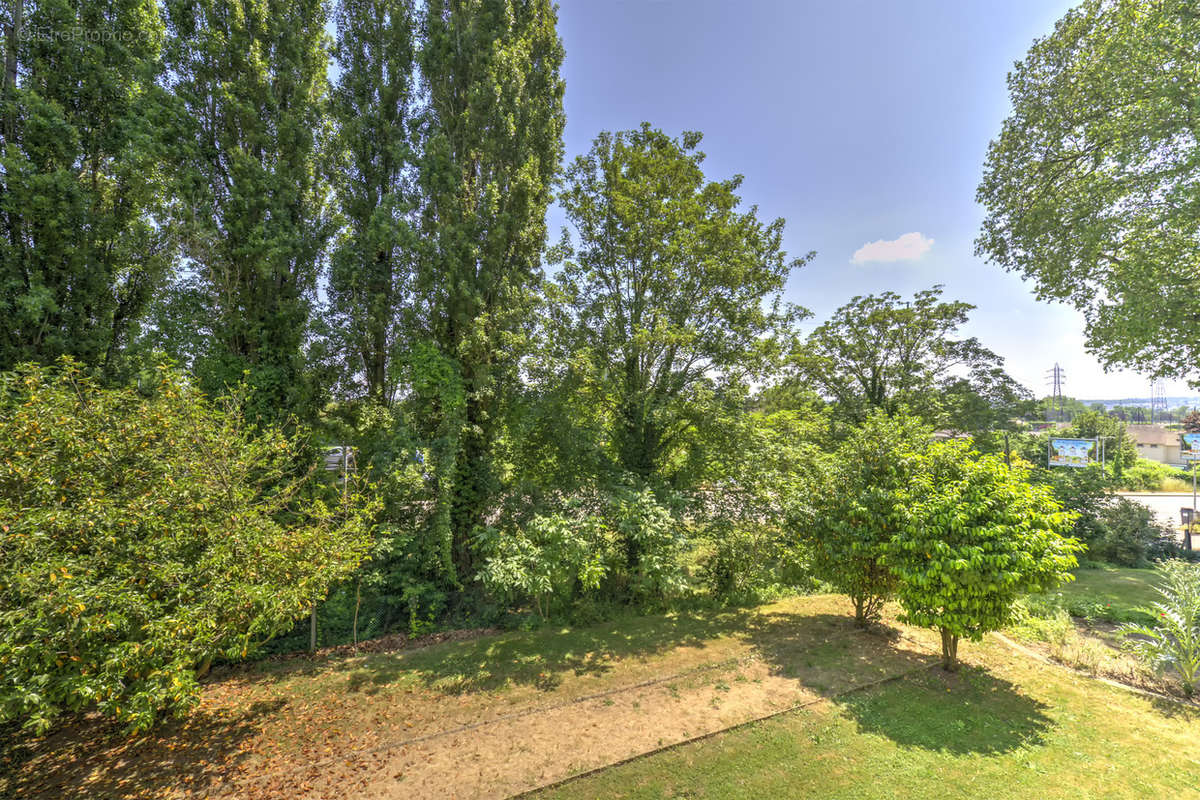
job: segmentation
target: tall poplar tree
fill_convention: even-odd
[[[303,353],[320,258],[328,237],[328,186],[318,161],[327,124],[328,39],[325,33],[325,5],[319,0],[269,0],[256,4],[231,0],[167,0],[169,30],[168,61],[181,113],[178,129],[177,214],[185,234],[185,252],[193,265],[200,299],[196,324],[204,330],[203,344],[193,367],[203,389],[216,393],[248,374],[250,415],[268,420],[306,412],[314,400],[304,367]]]
[[[113,0],[101,3],[72,0],[14,0],[1,11],[4,71],[0,78],[0,321],[0,370],[22,361],[48,362],[65,353],[111,374],[121,371],[123,350],[153,291],[171,262],[170,236],[155,218],[161,201],[160,134],[163,95],[156,85],[164,27],[154,0]]]
[[[412,0],[341,0],[336,11],[337,38],[336,59],[342,71],[332,94],[332,115],[337,126],[336,142],[337,156],[332,173],[343,228],[332,250],[329,294],[331,307],[346,354],[346,366],[354,376],[360,375],[368,397],[376,403],[391,404],[397,381],[393,361],[411,319],[416,247],[414,153],[414,46],[415,20]]]
[[[461,403],[433,405],[437,417],[456,416],[449,468],[439,476],[442,511],[447,514],[460,580],[472,571],[471,534],[485,522],[497,489],[492,454],[505,401],[515,384],[519,358],[525,347],[526,331],[540,276],[540,255],[545,242],[545,214],[562,151],[563,112],[562,45],[556,31],[556,13],[551,0],[430,0],[425,5],[425,38],[418,63],[428,104],[420,169],[424,231],[430,250],[421,260],[418,285],[427,333],[443,363],[450,365],[449,375],[437,383],[442,394],[449,383],[461,387]],[[445,429],[446,418],[433,421]]]

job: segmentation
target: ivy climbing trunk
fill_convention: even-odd
[[[509,398],[518,385],[517,367],[527,344],[531,312],[542,277],[540,259],[546,236],[545,215],[562,152],[563,111],[562,46],[556,31],[556,13],[551,0],[514,0],[505,4],[475,0],[432,0],[424,5],[424,39],[417,57],[427,103],[417,174],[421,196],[422,245],[416,292],[428,340],[456,373],[427,384],[434,400],[452,383],[461,385],[465,397],[452,416],[430,422],[453,442],[452,473],[444,483],[451,526],[452,548],[458,580],[464,583],[473,576],[472,535],[494,508],[499,483],[493,469],[493,452]]]

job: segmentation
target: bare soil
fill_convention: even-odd
[[[131,742],[90,717],[45,738],[2,751],[16,769],[16,795],[31,798],[219,797],[290,798],[489,798],[506,796],[841,693],[867,683],[911,672],[938,661],[931,636],[890,623],[872,633],[854,630],[841,598],[799,598],[711,623],[711,636],[648,628],[632,638],[617,627],[588,635],[568,631],[532,644],[520,635],[477,636],[437,644],[424,650],[265,665],[262,671],[231,671],[208,684],[198,714]],[[662,627],[684,624],[661,617]]]

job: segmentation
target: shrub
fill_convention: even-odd
[[[795,498],[788,515],[789,526],[809,553],[813,574],[849,596],[854,606],[856,625],[863,626],[876,617],[895,590],[895,575],[881,560],[886,544],[902,524],[907,489],[921,462],[923,448],[928,447],[929,431],[917,419],[901,415],[891,417],[877,411],[839,447],[827,469],[825,480],[817,483],[813,496]]]
[[[728,524],[718,524],[709,527],[705,532],[711,547],[702,562],[700,575],[701,579],[713,597],[738,600],[752,597],[769,585],[779,558],[778,537],[763,526],[747,526]]]
[[[688,544],[683,527],[669,508],[648,488],[633,489],[621,488],[614,492],[609,503],[608,518],[625,547],[627,556],[635,554],[627,563],[629,585],[633,599],[642,603],[655,602],[682,594],[688,587],[687,576],[681,560]]]
[[[1092,559],[1118,565],[1132,567],[1143,566],[1149,561],[1172,555],[1177,548],[1174,533],[1167,527],[1158,523],[1152,511],[1144,505],[1122,497],[1115,497],[1101,508],[1094,524],[1084,529],[1088,556]]]
[[[1014,607],[1012,620],[1015,633],[1023,637],[1045,642],[1058,647],[1065,646],[1075,633],[1074,624],[1071,617],[1061,602],[1061,595],[1056,595],[1056,601],[1042,601],[1032,602],[1033,598],[1020,600]]]
[[[560,514],[536,515],[518,530],[500,532],[493,528],[486,529],[479,544],[482,550],[489,554],[478,577],[489,590],[506,597],[522,595],[531,599],[540,618],[547,619],[553,609],[572,603],[580,589],[597,589],[610,569],[612,559],[611,542],[607,541],[603,525],[594,517],[573,518]]]
[[[935,443],[905,493],[903,523],[884,548],[884,558],[897,580],[896,593],[906,622],[941,630],[944,668],[957,669],[957,646],[961,636],[978,642],[986,632],[1001,628],[1012,620],[1016,602],[1023,594],[1049,589],[1070,578],[1069,570],[1077,564],[1073,553],[1082,548],[1076,540],[1065,537],[1073,521],[1073,515],[1063,511],[1048,487],[1030,483],[1028,469],[1007,467],[997,455],[978,456],[964,442]]]
[[[1163,599],[1150,609],[1156,619],[1155,623],[1148,625],[1127,625],[1122,628],[1128,647],[1150,665],[1159,670],[1173,670],[1179,674],[1185,695],[1192,696],[1200,669],[1200,565],[1171,560],[1162,563],[1163,582],[1156,588]]]
[[[537,514],[512,529],[485,528],[475,544],[485,559],[478,578],[491,591],[507,599],[527,597],[543,620],[556,610],[567,610],[589,592],[603,594],[610,600],[629,601],[648,606],[682,594],[689,586],[682,560],[688,542],[679,521],[651,490],[619,487],[602,496],[599,503],[572,502],[562,511]]]
[[[1165,490],[1167,481],[1188,479],[1187,489],[1190,489],[1190,475],[1178,469],[1165,464],[1147,459],[1138,459],[1135,464],[1125,469],[1121,476],[1124,489],[1131,491],[1160,491]]]
[[[824,415],[807,410],[730,415],[722,426],[724,442],[708,448],[697,488],[689,493],[686,517],[700,556],[699,576],[713,599],[745,602],[797,588],[811,588],[807,556],[783,523],[788,505],[813,494],[813,486],[822,475],[818,465],[826,456],[821,446],[828,438],[828,423]]]
[[[150,725],[160,710],[186,711],[198,700],[197,674],[215,657],[242,658],[264,640],[287,629],[340,579],[355,570],[369,547],[368,509],[296,471],[313,457],[272,428],[250,432],[235,406],[210,403],[177,375],[163,369],[146,392],[100,388],[68,360],[54,368],[26,366],[0,377],[0,720],[23,719],[25,727],[44,732],[61,711],[94,707],[138,730]]]
[[[704,530],[709,544],[700,565],[700,578],[713,598],[738,602],[751,602],[788,592],[812,590],[815,584],[810,574],[807,554],[799,543],[785,539],[775,526],[718,524]]]

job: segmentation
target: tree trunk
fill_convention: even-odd
[[[195,677],[198,679],[205,677],[210,670],[212,661],[212,655],[205,657],[197,667]]]
[[[476,567],[472,545],[472,536],[476,529],[486,523],[491,501],[492,481],[491,445],[493,432],[491,415],[480,399],[467,395],[464,430],[455,463],[455,471],[450,510],[454,565],[459,581],[466,583],[473,579]]]
[[[853,601],[855,612],[855,626],[859,628],[867,628],[867,623],[866,608],[867,602],[865,597],[853,597]]]
[[[353,643],[357,646],[358,638],[358,618],[361,605],[361,578],[356,583],[356,601],[353,620]]]
[[[632,395],[624,401],[618,414],[618,457],[622,468],[639,479],[643,486],[649,485],[654,475],[658,441],[658,434],[647,414],[644,398],[630,389],[625,389]],[[632,576],[637,573],[641,562],[641,548],[639,543],[627,537],[623,543],[629,572]],[[627,377],[627,387],[631,381],[641,380],[636,377]]]
[[[5,50],[5,62],[4,83],[0,87],[6,92],[11,88],[15,89],[17,81],[17,46],[21,39],[23,23],[23,12],[24,0],[15,0],[12,10],[12,21]]]
[[[8,108],[3,121],[0,139],[5,144],[15,143],[17,122],[16,97],[18,71],[17,48],[22,36],[24,0],[15,0],[12,9],[12,21],[5,47],[3,82],[0,86],[0,99],[7,102]]]
[[[382,406],[390,404],[390,394],[387,390],[389,354],[388,340],[389,324],[393,310],[393,300],[392,296],[393,278],[390,255],[386,250],[376,252],[375,265],[365,302],[365,324],[367,329],[365,333],[364,361],[368,395],[373,401]]]
[[[941,631],[942,645],[943,667],[946,671],[952,672],[956,672],[959,666],[957,658],[958,636],[950,633],[951,632],[944,628]]]

